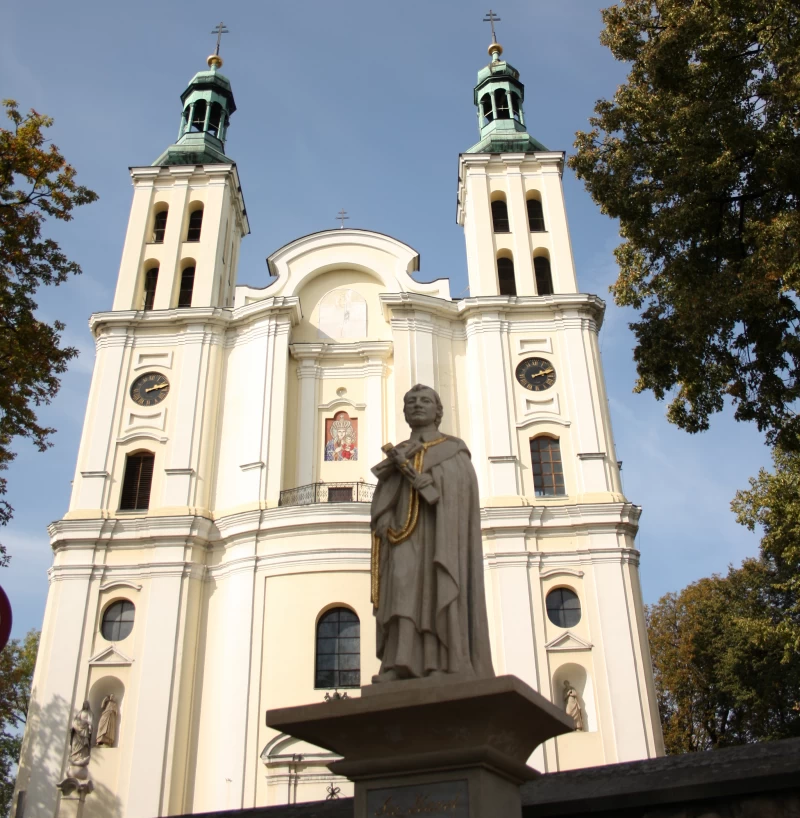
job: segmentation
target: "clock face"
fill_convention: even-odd
[[[136,379],[131,386],[130,391],[131,398],[136,404],[147,407],[155,405],[164,400],[168,393],[170,386],[166,377],[160,373],[154,372],[149,372],[143,374]]]
[[[519,363],[516,369],[516,377],[519,383],[525,388],[532,391],[543,391],[554,385],[556,378],[556,372],[551,362],[542,358],[533,357],[525,359]]]

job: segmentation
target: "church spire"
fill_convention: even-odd
[[[477,83],[474,89],[474,103],[478,109],[478,121],[480,140],[465,153],[515,153],[547,150],[545,146],[529,135],[526,129],[523,108],[524,86],[519,80],[519,72],[508,63],[502,60],[503,47],[497,42],[494,24],[501,20],[491,9],[484,18],[484,22],[490,22],[492,31],[492,41],[487,50],[492,61],[478,72]]]
[[[178,137],[175,143],[171,145],[153,162],[154,166],[193,164],[233,164],[225,154],[225,144],[230,117],[236,110],[230,80],[218,71],[224,63],[219,53],[221,35],[229,32],[222,22],[211,33],[217,35],[216,51],[206,59],[210,69],[196,73],[181,96],[183,107]]]

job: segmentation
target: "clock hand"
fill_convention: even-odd
[[[551,368],[547,369],[545,369],[540,371],[537,375],[544,375],[553,373],[555,371]]]
[[[161,383],[149,388],[145,388],[145,392],[148,392],[160,389],[166,388],[168,385],[167,383]]]

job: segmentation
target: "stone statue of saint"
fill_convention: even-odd
[[[73,717],[70,735],[70,743],[69,762],[71,767],[87,767],[90,760],[90,746],[93,724],[93,716],[88,699],[83,704],[82,709]]]
[[[96,741],[97,746],[107,746],[112,747],[115,741],[119,710],[118,704],[114,695],[110,694],[104,698],[101,707],[101,714],[99,720]]]
[[[372,598],[377,629],[377,655],[381,662],[380,672],[371,680],[375,683],[430,676],[493,676],[484,586],[484,575],[477,477],[465,442],[438,431],[444,410],[439,396],[431,387],[416,385],[404,397],[404,416],[411,429],[410,439],[394,447],[390,443],[383,447],[388,457],[372,469],[378,480],[371,508],[372,548]]]
[[[578,693],[568,680],[564,680],[564,700],[566,713],[573,719],[576,731],[583,731],[584,727],[583,720],[583,714],[579,699]]]

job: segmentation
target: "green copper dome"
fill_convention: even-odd
[[[225,143],[230,117],[235,112],[236,107],[229,79],[217,71],[223,61],[217,56],[209,57],[209,70],[199,72],[194,76],[181,96],[183,109],[177,142],[171,145],[153,162],[153,166],[200,164],[233,163],[225,154]]]
[[[519,80],[519,72],[507,62],[501,60],[502,47],[494,43],[488,48],[493,61],[478,72],[477,83],[474,89],[474,103],[477,107],[480,141],[468,149],[466,153],[520,153],[548,150],[545,146],[528,134],[526,129],[522,104],[524,100],[524,86]]]

